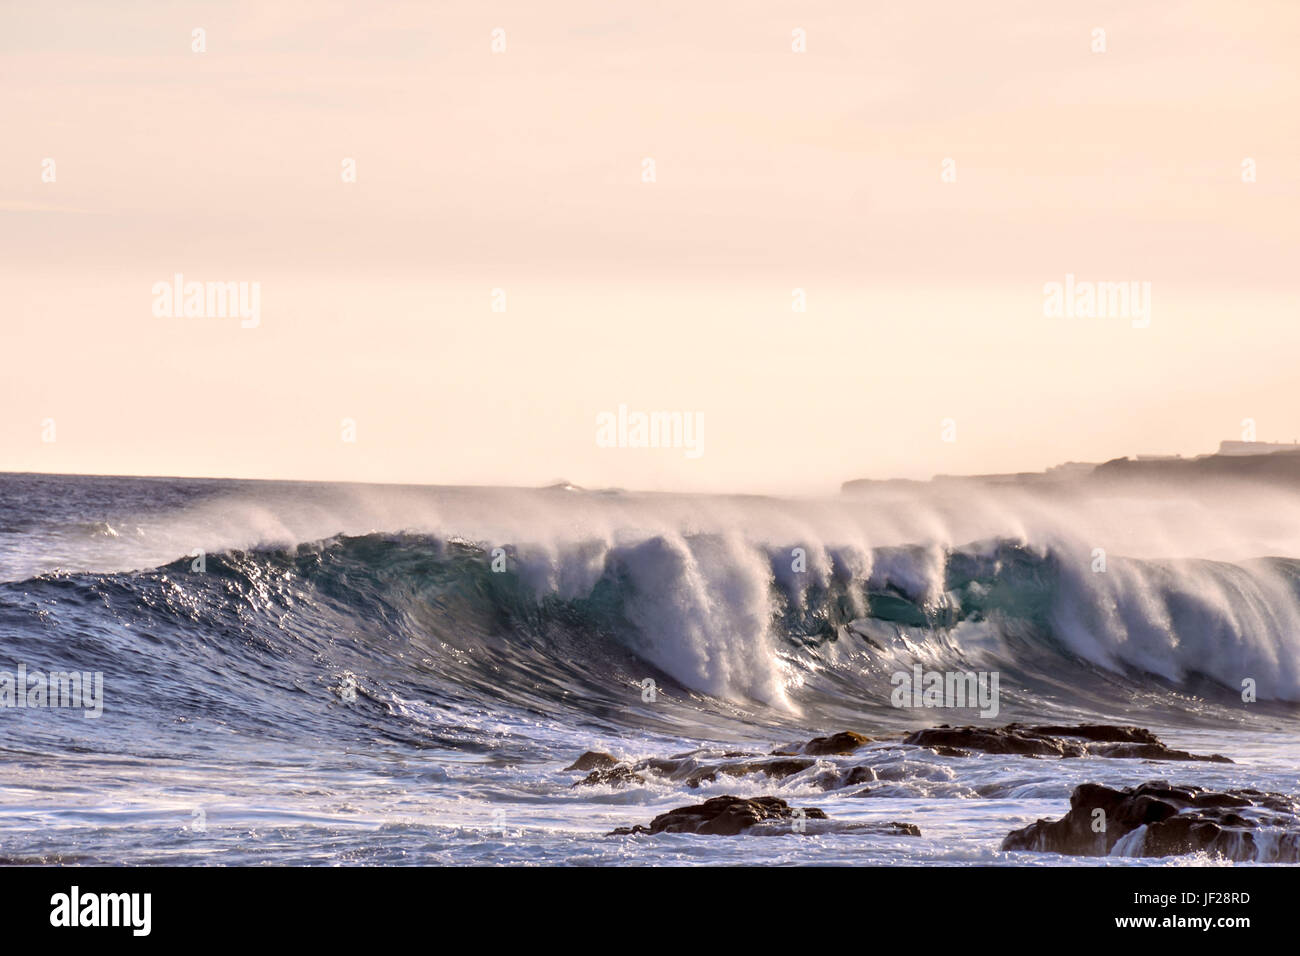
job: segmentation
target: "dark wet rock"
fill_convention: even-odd
[[[570,786],[575,787],[580,786],[605,785],[618,786],[635,783],[640,784],[645,783],[645,778],[626,764],[618,764],[613,767],[596,769],[580,780]]]
[[[866,832],[886,836],[920,837],[922,831],[914,824],[894,821],[884,822],[832,823],[821,809],[813,808],[792,808],[784,800],[768,796],[746,799],[733,796],[719,796],[695,806],[680,808],[657,816],[648,827],[639,825],[617,828],[610,835],[673,833],[687,833],[711,835],[734,835],[745,832],[773,835],[800,833]]]
[[[1219,754],[1205,755],[1196,755],[1187,751],[1172,749],[1158,741],[1153,744],[1132,744],[1124,743],[1096,745],[1088,747],[1088,753],[1095,756],[1122,759],[1136,759],[1182,761],[1194,761],[1224,763],[1234,763],[1227,757]]]
[[[792,749],[788,748],[774,751],[774,755],[783,756],[805,755],[816,756],[846,755],[851,754],[866,744],[872,742],[872,738],[852,731],[843,731],[832,735],[814,738],[808,742]]]
[[[769,796],[746,799],[727,795],[712,798],[699,805],[675,809],[654,818],[649,827],[638,826],[617,828],[610,835],[673,833],[688,833],[712,835],[736,835],[757,824],[772,821],[791,820],[797,816],[795,808],[791,808],[784,800]],[[803,808],[802,819],[827,819],[825,812],[816,808]]]
[[[955,727],[945,725],[916,732],[905,738],[905,743],[916,746],[980,751],[985,753],[1036,756],[1074,757],[1083,756],[1086,751],[1083,743],[1054,736],[1037,734],[1013,725],[1001,728],[983,728],[971,726]]]
[[[564,769],[568,771],[587,771],[614,766],[620,762],[614,756],[603,752],[589,751],[583,753],[574,763]]]
[[[1170,749],[1150,731],[1130,725],[1029,726],[1013,723],[1000,728],[987,728],[971,726],[952,727],[948,725],[918,731],[905,738],[904,743],[928,748],[954,756],[963,750],[999,754],[1065,758],[1092,756],[1111,758],[1186,761],[1233,762],[1222,755],[1195,755],[1186,751]]]
[[[1071,795],[1069,812],[1058,821],[1041,820],[1010,833],[1003,841],[1002,850],[1025,850],[1087,856],[1109,855],[1120,843],[1118,855],[1162,857],[1201,852],[1235,861],[1300,862],[1300,807],[1284,795],[1252,790],[1211,791],[1197,786],[1174,786],[1165,781],[1152,781],[1121,790],[1098,784],[1082,784]],[[1104,820],[1104,830],[1096,833],[1093,821]]]
[[[1042,725],[1027,727],[1017,723],[1012,723],[1007,728],[1020,728],[1040,735],[1064,737],[1077,737],[1096,742],[1129,743],[1143,743],[1160,744],[1159,740],[1151,731],[1131,725],[1091,725],[1083,724],[1071,726]]]
[[[971,751],[960,748],[939,744],[929,746],[929,749],[939,756],[958,757],[967,757],[971,756]]]

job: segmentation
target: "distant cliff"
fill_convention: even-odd
[[[1187,458],[1146,456],[1118,458],[1098,464],[1070,462],[1041,472],[960,476],[937,475],[930,481],[858,479],[844,482],[840,488],[843,494],[921,487],[939,487],[973,483],[982,486],[1017,487],[1037,489],[1048,489],[1066,484],[1111,484],[1128,482],[1197,483],[1233,481],[1258,481],[1300,485],[1300,447],[1287,446],[1259,454],[1244,453],[1241,443],[1224,442],[1220,453]]]
[[[1300,483],[1300,450],[1251,455],[1235,454],[1217,454],[1186,458],[1146,460],[1116,459],[1097,466],[1087,478],[1093,482],[1148,480],[1181,482],[1186,481],[1204,481],[1247,480],[1291,483]]]

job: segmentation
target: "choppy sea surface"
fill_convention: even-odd
[[[666,495],[574,489],[455,488],[0,474],[0,672],[102,674],[101,714],[71,706],[0,706],[0,861],[105,864],[826,864],[1215,865],[1209,857],[1075,857],[999,850],[1009,830],[1065,813],[1072,788],[1087,781],[1127,786],[1155,778],[1213,788],[1250,787],[1300,797],[1300,498],[1277,488],[1192,496],[1170,490],[1018,492],[954,488],[817,499]],[[900,743],[907,732],[946,723],[997,726],[1013,721],[1136,723],[1177,749],[1231,756],[1233,764],[993,755],[949,756]],[[668,777],[574,786],[585,774],[563,769],[592,749],[631,761],[682,755],[704,767],[739,752],[763,754],[844,729],[878,738],[854,754],[823,757],[791,776]],[[607,834],[718,794],[769,795],[825,811],[831,823],[770,835]],[[974,708],[897,706],[895,674],[923,671],[997,673],[997,715]],[[916,823],[922,836],[879,835],[852,823]],[[851,767],[870,768],[871,787],[833,785]]]

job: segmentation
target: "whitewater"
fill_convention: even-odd
[[[972,485],[894,487],[816,499],[635,493],[621,490],[474,488],[26,475],[0,475],[0,667],[103,674],[103,715],[91,721],[70,709],[3,708],[0,858],[13,863],[895,863],[1077,865],[1097,859],[1000,848],[1010,830],[1064,814],[1073,787],[1092,782],[1122,788],[1158,778],[1216,790],[1247,787],[1300,798],[1300,497],[1282,486],[978,488]],[[944,724],[996,727],[1010,722],[1138,724],[1178,750],[1230,756],[1232,763],[961,754],[903,742],[907,734]],[[721,794],[774,797],[827,813],[804,832],[732,836],[609,833]],[[997,718],[970,707],[897,706],[897,674],[997,674]],[[854,753],[817,755],[777,769],[753,759],[795,753],[811,738],[848,730],[873,739]],[[1123,865],[1197,865],[1223,861],[1202,856],[1141,857],[1136,836],[1108,860]],[[630,770],[605,779],[566,769],[585,751],[608,754]],[[867,824],[914,823],[921,835],[896,835]]]

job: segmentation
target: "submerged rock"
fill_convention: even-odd
[[[904,739],[907,744],[931,748],[946,755],[957,756],[961,750],[1000,754],[1048,757],[1081,757],[1089,755],[1108,758],[1214,762],[1231,763],[1230,759],[1221,755],[1195,755],[1186,751],[1170,749],[1149,730],[1125,725],[1031,726],[1013,723],[1000,728],[987,728],[971,726],[952,727],[947,725],[915,732]]]
[[[850,768],[847,772],[838,782],[843,787],[860,785],[864,783],[874,782],[880,778],[877,773],[871,766],[858,766]]]
[[[712,835],[735,835],[761,822],[792,819],[796,817],[796,808],[792,808],[783,800],[775,797],[765,796],[747,799],[726,795],[712,798],[699,805],[675,809],[654,818],[649,826],[620,827],[609,835],[622,835],[638,833],[690,833]],[[826,814],[818,808],[803,808],[802,819],[827,819]]]
[[[604,785],[618,786],[635,783],[645,783],[645,777],[635,772],[629,765],[620,763],[612,767],[595,769],[582,779],[573,783],[570,787]]]
[[[887,835],[910,836],[921,836],[920,828],[916,824],[895,822],[873,823],[850,824],[844,828],[849,831],[861,831],[865,830],[874,833]]]
[[[1203,852],[1235,861],[1274,862],[1300,862],[1300,820],[1295,802],[1283,795],[1250,789],[1211,791],[1197,786],[1173,786],[1165,781],[1150,781],[1131,788],[1117,789],[1098,784],[1083,784],[1072,792],[1069,812],[1058,821],[1041,820],[1010,833],[1003,841],[1002,850],[1024,850],[1088,856],[1108,855],[1161,857]]]
[[[762,773],[770,778],[781,779],[801,772],[816,764],[813,759],[784,758],[786,759],[761,759],[719,764],[712,767],[700,768],[686,778],[686,784],[693,788],[703,783],[714,782],[719,774],[736,777],[757,773]]]

